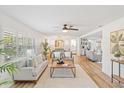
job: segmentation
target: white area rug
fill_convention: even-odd
[[[57,77],[55,78],[51,78],[50,75],[50,68],[48,67],[41,77],[39,81],[38,82],[35,87],[38,88],[96,88],[98,87],[95,83],[87,74],[80,66],[81,65],[76,64],[76,78],[74,78],[72,73],[71,70],[67,69],[56,69],[54,73],[53,72],[53,77]],[[59,78],[61,77],[66,77],[64,78]]]

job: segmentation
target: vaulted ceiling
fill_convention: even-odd
[[[77,5],[65,6],[57,6],[51,5],[53,6],[47,5],[31,5],[20,6],[16,5],[17,6],[11,6],[7,5],[5,6],[0,6],[0,10],[7,14],[7,15],[12,17],[29,26],[37,31],[40,31],[48,35],[68,35],[79,36],[90,32],[98,28],[99,27],[109,23],[124,16],[124,6],[90,6],[92,5],[86,6],[82,5],[78,6]],[[76,29],[77,27],[79,30],[78,32],[74,31],[65,33],[62,32],[62,28],[64,23],[74,25]]]

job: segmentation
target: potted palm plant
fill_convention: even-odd
[[[47,56],[50,51],[50,46],[49,46],[47,41],[45,39],[45,42],[42,42],[42,50],[43,48],[42,52],[44,56],[45,60],[47,60]]]
[[[17,67],[15,64],[16,63],[2,63],[4,64],[0,64],[0,74],[8,72],[7,73],[11,76],[12,76],[14,72],[15,73],[16,72],[18,68]],[[0,76],[0,86],[7,84],[11,81],[9,80],[2,80]]]
[[[15,63],[8,63],[4,62],[6,63],[0,62],[0,75],[3,74],[1,73],[6,73],[7,72],[11,77],[13,74],[14,73],[18,70],[16,69],[18,69]],[[6,55],[10,52],[11,52],[13,51],[8,51],[1,48],[0,49],[0,55]],[[1,78],[3,77],[0,76],[0,82],[0,86],[7,84],[10,82],[9,80],[5,81],[7,80],[2,80]],[[0,40],[0,45],[2,45],[4,43],[3,40]]]

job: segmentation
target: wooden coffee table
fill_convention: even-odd
[[[72,73],[75,79],[76,75],[76,68],[74,64],[73,63],[65,62],[64,63],[66,64],[57,64],[57,62],[53,62],[50,67],[50,77],[52,78],[54,70],[57,69],[63,69],[64,68],[71,69]]]

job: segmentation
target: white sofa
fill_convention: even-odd
[[[39,55],[31,59],[25,60],[20,64],[18,64],[22,66],[20,66],[20,70],[16,73],[13,75],[14,82],[15,81],[37,81],[38,80],[40,76],[48,65],[48,62],[47,61],[43,61],[42,56],[43,55]]]
[[[86,57],[92,61],[95,62],[101,62],[102,58],[102,53],[94,52],[90,50],[86,50]]]

